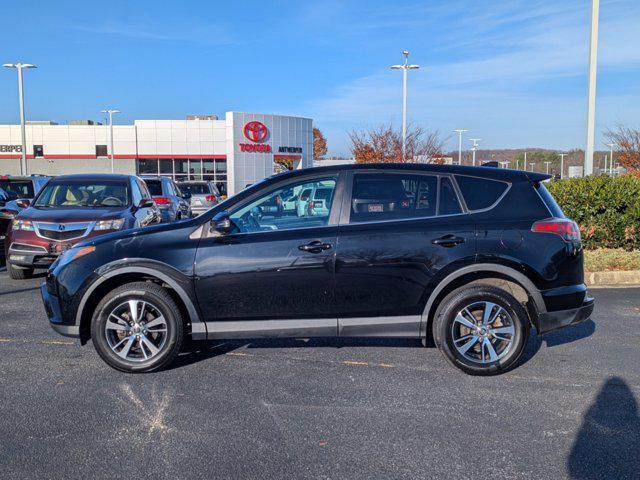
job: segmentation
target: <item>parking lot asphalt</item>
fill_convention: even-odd
[[[532,336],[520,367],[502,376],[489,378],[468,377],[447,364],[435,348],[425,348],[413,340],[318,339],[241,341],[193,344],[170,370],[135,376],[116,372],[102,362],[92,348],[55,334],[48,325],[37,289],[43,278],[13,282],[0,266],[0,465],[2,478],[120,478],[144,476],[159,478],[336,478],[363,479],[386,478],[637,478],[640,470],[640,289],[599,289],[592,292],[598,302],[592,321],[541,337]]]

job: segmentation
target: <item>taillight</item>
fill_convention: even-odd
[[[167,205],[171,203],[169,198],[163,197],[154,197],[154,202],[158,205]]]
[[[531,228],[531,232],[544,233],[552,233],[561,236],[566,241],[580,241],[581,239],[579,228],[575,221],[567,219],[555,218],[551,218],[535,222]]]
[[[314,209],[315,208],[315,204],[314,201],[311,201],[309,205],[310,207],[310,209]]]
[[[205,198],[205,200],[209,202],[213,202],[216,201],[216,196],[214,195],[206,195]]]

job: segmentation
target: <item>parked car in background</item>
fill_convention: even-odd
[[[313,216],[328,216],[334,190],[332,186],[316,186],[313,190],[310,196],[310,199],[308,203],[308,215]]]
[[[39,175],[33,175],[31,176],[0,176],[0,251],[4,254],[4,243],[6,234],[12,219],[23,209],[28,205],[28,201],[32,200],[41,188],[46,184],[50,177]]]
[[[146,226],[160,221],[160,213],[144,183],[137,176],[94,174],[90,175],[66,175],[52,178],[35,197],[32,202],[13,219],[6,237],[5,248],[9,273],[12,279],[22,279],[31,276],[35,268],[47,268],[64,252],[83,240],[106,233]]]
[[[183,193],[187,193],[191,195],[190,200],[191,213],[194,216],[200,215],[216,205],[221,201],[221,195],[214,183],[210,181],[186,181],[184,182],[178,182],[178,186]]]
[[[192,216],[189,202],[190,196],[188,192],[183,193],[175,182],[170,177],[156,176],[141,176],[146,184],[153,198],[161,213],[162,221],[166,223],[188,218]]]
[[[495,375],[517,365],[533,326],[541,334],[588,319],[594,306],[583,280],[583,252],[578,225],[566,217],[542,183],[549,175],[504,169],[445,165],[373,164],[315,168],[276,175],[241,192],[193,220],[90,239],[64,254],[49,272],[41,291],[51,326],[59,333],[91,340],[100,356],[111,366],[122,371],[152,371],[171,364],[180,351],[185,334],[197,339],[333,336],[401,337],[433,340],[451,364],[471,375]],[[327,207],[316,215],[298,217],[282,209],[271,209],[275,199],[308,186],[331,190],[331,195],[321,193]],[[262,214],[264,205],[269,205],[269,214]]]

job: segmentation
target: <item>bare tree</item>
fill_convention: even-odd
[[[631,171],[636,171],[640,170],[640,130],[633,129],[621,124],[617,124],[615,129],[610,129],[605,132],[605,137],[609,142],[617,145],[618,157],[618,161],[627,169]]]
[[[392,163],[427,162],[442,151],[444,141],[440,139],[438,131],[427,132],[421,127],[409,125],[407,129],[406,150],[406,158],[402,157],[402,134],[390,125],[383,125],[369,130],[353,131],[350,134],[352,154],[357,163]]]

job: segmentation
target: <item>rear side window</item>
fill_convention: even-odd
[[[456,175],[455,177],[466,204],[469,210],[481,210],[492,206],[508,188],[508,183],[484,178]]]
[[[537,183],[533,186],[535,187],[539,195],[549,210],[553,217],[564,218],[564,214],[562,210],[546,187],[541,183]]]
[[[438,176],[418,175],[386,174],[358,174],[354,176],[350,223],[359,222],[388,220],[434,216],[436,213]]]
[[[445,215],[458,214],[462,212],[460,204],[451,180],[447,177],[442,177],[440,189],[440,194],[439,215]]]

